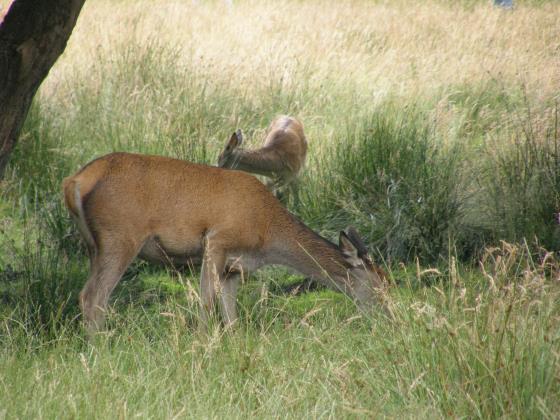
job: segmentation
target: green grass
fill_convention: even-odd
[[[318,162],[314,162],[317,178],[321,183],[308,188],[306,198],[300,210],[310,219],[324,219],[326,224],[331,221],[335,228],[341,228],[350,220],[387,259],[399,261],[409,261],[417,255],[425,261],[436,261],[440,256],[448,257],[449,245],[455,243],[455,236],[462,228],[462,207],[468,204],[458,191],[462,183],[460,168],[461,149],[460,145],[443,146],[437,132],[423,122],[424,114],[414,109],[399,110],[394,104],[378,108],[372,115],[360,121],[347,122],[346,132],[339,133],[332,146]]]
[[[381,416],[444,417],[500,417],[553,418],[559,411],[560,391],[558,387],[560,337],[557,326],[560,309],[557,303],[560,290],[546,278],[551,263],[535,265],[522,248],[506,247],[486,256],[485,269],[490,277],[484,278],[476,271],[459,271],[454,267],[433,286],[428,288],[419,283],[420,274],[400,272],[405,283],[391,292],[396,321],[388,322],[383,317],[359,318],[350,302],[333,293],[295,297],[272,292],[275,284],[268,282],[268,293],[253,281],[242,290],[240,327],[233,331],[212,330],[209,334],[198,334],[193,313],[197,306],[189,296],[187,287],[166,284],[165,279],[143,274],[134,275],[134,281],[145,283],[130,301],[126,299],[126,280],[117,295],[115,306],[109,317],[110,329],[88,344],[69,320],[51,337],[37,333],[36,326],[22,323],[18,308],[3,318],[0,328],[0,368],[3,373],[0,383],[0,405],[6,418],[23,417],[100,417],[244,417],[249,416],[298,418],[304,415],[327,417]]]
[[[167,39],[152,30],[160,15],[140,13],[134,2],[115,5],[101,1],[86,7],[69,48],[35,99],[0,191],[0,418],[183,417],[271,417],[556,418],[560,412],[559,258],[560,242],[560,151],[556,79],[547,77],[542,69],[555,68],[553,47],[541,46],[555,39],[549,18],[558,12],[554,2],[520,1],[514,13],[486,9],[487,2],[466,0],[457,6],[435,0],[418,7],[418,18],[409,14],[410,26],[395,25],[394,17],[404,13],[406,3],[347,2],[320,8],[316,3],[285,2],[277,11],[272,5],[241,2],[226,15],[218,2],[198,6],[162,4],[161,15],[167,19],[184,17],[193,29],[179,42],[173,38],[180,30],[168,25]],[[62,202],[60,182],[94,157],[117,150],[159,154],[212,164],[234,129],[243,128],[248,146],[259,145],[268,124],[278,114],[296,115],[303,121],[310,146],[307,166],[302,176],[299,201],[289,199],[288,206],[307,224],[333,240],[344,226],[355,225],[389,274],[395,322],[389,322],[379,314],[361,318],[351,301],[327,289],[295,296],[284,290],[302,278],[275,267],[256,273],[242,287],[239,298],[240,326],[232,331],[198,332],[197,272],[177,272],[138,262],[130,267],[112,297],[107,330],[88,343],[82,330],[76,297],[88,276],[85,248]],[[95,21],[119,27],[106,43],[97,43]],[[524,22],[526,16],[539,21],[537,35]],[[497,57],[487,68],[488,43]],[[452,77],[464,70],[474,73],[468,77]],[[455,56],[460,40],[465,56]],[[499,21],[512,30],[503,35]]]

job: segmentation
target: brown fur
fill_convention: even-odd
[[[375,291],[383,289],[383,282],[369,261],[358,255],[357,242],[341,232],[341,244],[337,246],[316,234],[288,212],[257,178],[242,172],[226,170],[164,157],[122,153],[114,153],[95,160],[63,182],[65,203],[90,249],[91,275],[80,295],[81,306],[87,324],[93,331],[101,325],[109,296],[130,263],[137,255],[151,261],[185,264],[188,260],[202,261],[201,294],[203,306],[202,317],[204,322],[217,296],[221,298],[222,309],[228,325],[236,320],[235,301],[238,279],[236,274],[227,275],[233,265],[242,270],[252,270],[266,264],[283,264],[349,295],[362,305],[370,305],[376,296]]]
[[[302,123],[297,118],[286,116],[278,116],[269,126],[262,147],[254,150],[247,150],[240,147],[241,141],[240,134],[235,133],[219,156],[218,166],[226,168],[235,169],[268,177],[270,180],[267,185],[271,190],[276,191],[293,183],[299,175],[305,164],[308,146]]]

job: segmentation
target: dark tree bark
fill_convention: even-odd
[[[0,179],[2,178],[10,155],[15,145],[35,93],[57,59],[64,50],[85,0],[14,0],[0,26]]]

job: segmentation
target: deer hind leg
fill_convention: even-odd
[[[80,294],[79,300],[87,331],[91,335],[103,327],[107,305],[110,295],[139,250],[139,246],[132,246],[121,242],[114,241],[105,243],[98,251],[91,253],[90,258],[91,274]]]

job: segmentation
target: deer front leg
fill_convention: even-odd
[[[288,183],[287,187],[289,191],[291,198],[292,206],[297,207],[295,208],[299,207],[300,203],[300,198],[299,194],[300,186],[300,179],[293,179]]]
[[[220,297],[220,301],[225,328],[228,328],[235,324],[238,318],[237,311],[237,291],[241,278],[242,272],[236,269],[231,269],[226,272],[223,279]]]
[[[223,276],[223,272],[226,259],[225,252],[209,240],[206,240],[206,242],[202,264],[200,293],[201,301],[201,329],[208,331],[208,324],[211,317],[214,313],[216,296],[217,292],[220,287]]]
[[[286,205],[286,198],[284,190],[285,188],[285,181],[279,175],[274,175],[273,177],[266,180],[265,184],[268,190],[274,194],[276,198]]]

